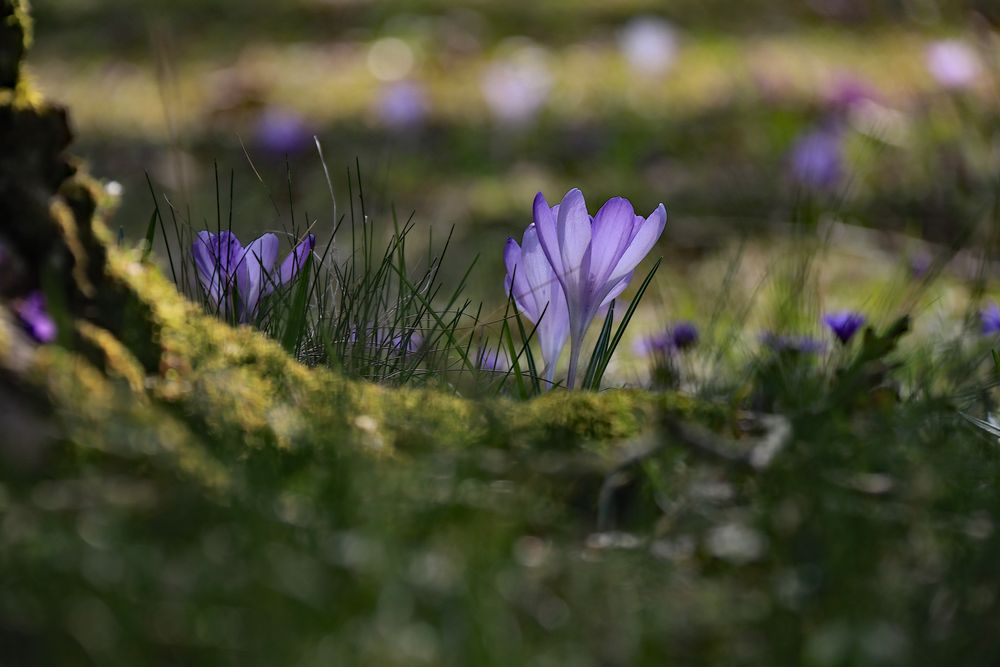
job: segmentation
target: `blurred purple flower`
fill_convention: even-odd
[[[825,314],[821,320],[826,324],[841,343],[846,345],[866,321],[865,316],[859,313],[851,311],[843,311]]]
[[[509,355],[505,352],[495,347],[481,349],[478,355],[476,364],[479,369],[487,371],[500,372],[507,372],[511,367]]]
[[[55,323],[48,313],[44,296],[41,291],[35,290],[15,304],[14,310],[26,332],[35,340],[40,343],[49,343],[56,339],[57,331]]]
[[[279,267],[275,267],[279,244],[277,236],[272,233],[264,234],[244,248],[236,236],[227,230],[218,234],[202,230],[192,245],[192,252],[201,286],[213,307],[220,309],[228,318],[230,311],[231,295],[234,285],[238,294],[237,317],[240,322],[250,322],[256,315],[260,300],[274,291],[276,287],[290,283],[297,277],[315,246],[315,236],[310,234],[292,250]]]
[[[407,355],[417,352],[423,344],[424,340],[422,335],[416,330],[398,330],[387,327],[367,327],[362,343],[366,347],[382,350],[389,350]],[[359,343],[357,329],[353,328],[347,340],[352,344]]]
[[[620,197],[609,199],[593,218],[589,215],[582,192],[573,188],[564,197],[561,204],[551,208],[541,192],[534,200],[534,219],[539,242],[565,294],[568,311],[571,354],[567,387],[573,388],[583,339],[591,323],[601,307],[619,295],[628,284],[636,267],[655,245],[666,225],[666,209],[661,203],[647,219],[636,215],[630,201]]]
[[[314,133],[306,121],[297,113],[287,109],[272,108],[267,110],[258,118],[255,130],[255,136],[257,145],[266,152],[276,156],[282,157],[303,152],[311,146]]]
[[[395,351],[400,352],[404,355],[416,353],[423,344],[424,340],[422,335],[418,332],[414,330],[398,332],[392,334],[380,332],[380,337],[377,343],[379,347],[384,349],[389,348]]]
[[[569,318],[566,300],[562,287],[540,244],[536,225],[531,223],[525,231],[520,247],[513,238],[508,238],[504,251],[504,260],[506,268],[505,287],[507,294],[512,294],[518,309],[526,317],[537,325],[537,334],[542,352],[545,380],[553,382],[556,365],[569,335]]]
[[[935,80],[945,88],[956,89],[968,87],[975,83],[982,71],[982,65],[978,56],[971,46],[960,40],[944,40],[934,42],[927,47],[925,55],[928,70]]]
[[[844,74],[836,79],[826,94],[827,105],[833,112],[847,112],[865,102],[875,100],[879,97],[878,92],[872,85],[865,81],[849,74]]]
[[[791,169],[793,178],[801,185],[816,190],[830,190],[836,188],[843,178],[842,138],[840,130],[833,128],[823,128],[806,133],[800,137],[793,147],[791,153]]]
[[[823,342],[806,335],[790,335],[778,334],[771,332],[766,332],[760,336],[761,343],[765,346],[776,352],[789,352],[803,354],[818,354],[824,351],[826,346]]]
[[[680,322],[662,332],[640,340],[635,347],[636,353],[643,356],[662,356],[684,351],[696,345],[699,339],[699,333],[697,327],[692,322]]]
[[[400,130],[411,129],[422,124],[426,117],[429,106],[427,96],[422,86],[414,81],[394,83],[384,87],[379,96],[377,104],[377,113],[382,123],[391,128]]]
[[[909,266],[911,274],[915,278],[924,278],[933,266],[934,258],[930,253],[925,250],[911,255],[909,259]]]
[[[633,350],[636,355],[641,357],[656,356],[665,356],[672,351],[669,335],[665,332],[649,335],[636,340],[633,346]]]
[[[481,78],[481,90],[485,101],[494,117],[504,123],[515,124],[523,123],[533,118],[546,102],[552,86],[552,77],[543,53],[538,47],[522,47],[508,59],[495,62],[488,67]]]
[[[995,302],[991,302],[980,312],[980,316],[982,327],[983,334],[991,334],[1000,333],[1000,309]]]
[[[667,22],[661,19],[650,17],[640,17],[629,22],[622,31],[619,42],[622,53],[632,69],[644,75],[653,76],[662,74],[669,70],[676,59],[678,48],[676,30]]]
[[[679,322],[673,326],[671,332],[674,346],[679,350],[684,350],[694,346],[699,341],[699,333],[697,328],[692,322]]]

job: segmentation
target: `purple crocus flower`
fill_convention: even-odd
[[[993,334],[1000,333],[1000,309],[995,302],[991,302],[980,312],[980,316],[982,327],[983,334]]]
[[[289,253],[280,266],[276,268],[279,241],[274,233],[264,234],[244,248],[236,236],[227,230],[218,234],[202,230],[193,243],[192,250],[200,284],[213,307],[220,309],[228,318],[230,311],[232,290],[235,285],[239,303],[235,304],[237,317],[241,323],[249,322],[255,317],[261,299],[273,292],[276,287],[292,282],[301,270],[315,246],[315,236],[310,234]]]
[[[313,132],[306,121],[298,113],[285,109],[273,108],[265,111],[258,119],[255,130],[257,144],[265,151],[275,156],[282,157],[303,152],[309,148],[312,142]]]
[[[843,311],[825,314],[821,320],[826,324],[841,343],[846,345],[866,321],[865,316],[859,313],[851,311]]]
[[[692,347],[697,343],[699,336],[697,327],[692,322],[679,322],[673,326],[658,334],[653,335],[639,341],[635,348],[637,353],[643,356],[657,355],[662,356],[684,351]]]
[[[400,352],[405,355],[415,353],[420,350],[424,342],[424,337],[418,332],[413,330],[400,332],[393,336],[384,339],[381,344],[383,348],[389,345],[394,350]]]
[[[639,356],[643,357],[654,356],[666,356],[674,352],[674,349],[669,332],[661,332],[637,340],[633,347],[634,352]]]
[[[671,336],[674,347],[679,350],[685,350],[697,344],[699,337],[699,333],[697,328],[692,322],[677,322],[670,331]]]
[[[826,346],[823,342],[806,335],[788,335],[778,334],[771,332],[766,332],[760,336],[761,343],[775,352],[789,352],[803,354],[818,354],[824,351]]]
[[[388,327],[366,327],[364,337],[361,341],[365,347],[377,350],[387,350],[405,355],[417,352],[423,344],[424,340],[422,335],[416,330],[398,330]],[[358,344],[358,329],[353,327],[347,340],[352,344]]]
[[[541,192],[534,200],[534,219],[540,245],[565,294],[567,304],[571,354],[567,387],[573,388],[584,336],[600,308],[620,294],[628,284],[636,267],[655,245],[666,225],[666,209],[661,203],[647,219],[636,215],[629,200],[619,197],[609,199],[593,217],[589,215],[582,191],[573,188],[564,197],[561,204],[551,208]]]
[[[974,84],[981,74],[982,66],[979,58],[974,50],[967,44],[960,40],[944,40],[932,43],[926,50],[926,64],[929,72],[940,85],[946,88],[953,89],[965,88]]]
[[[36,341],[40,343],[49,343],[56,339],[57,331],[56,325],[47,310],[44,296],[41,291],[37,290],[15,304],[14,310],[26,332]]]
[[[841,132],[838,128],[822,128],[807,133],[800,137],[791,150],[791,170],[793,178],[803,186],[816,190],[830,190],[836,188],[843,178],[843,162]]]
[[[531,223],[525,231],[520,247],[513,238],[508,238],[504,252],[504,260],[506,268],[505,287],[507,294],[512,294],[519,312],[537,325],[536,333],[541,347],[544,364],[544,376],[550,384],[553,380],[557,363],[569,335],[569,317],[566,299],[561,284],[541,246],[536,225]]]
[[[505,352],[495,347],[481,349],[477,357],[477,368],[485,371],[500,372],[507,372],[511,367],[509,355]]]

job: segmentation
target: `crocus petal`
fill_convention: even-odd
[[[521,268],[531,289],[537,314],[534,321],[539,324],[538,331],[539,341],[546,367],[553,368],[561,353],[569,333],[568,309],[562,286],[551,267],[543,250],[535,226],[531,224],[525,232],[521,248]]]
[[[505,244],[503,257],[506,270],[504,285],[505,289],[505,295],[514,299],[519,310],[534,321],[536,319],[533,310],[534,300],[528,302],[526,298],[529,292],[523,269],[520,268],[522,253],[521,247],[514,238],[509,236]]]
[[[514,273],[516,266],[520,263],[521,255],[521,250],[520,246],[514,238],[508,237],[505,245],[503,257],[508,276]]]
[[[639,227],[630,243],[626,249],[609,277],[608,282],[616,282],[634,270],[636,266],[640,263],[655,245],[664,230],[666,222],[666,209],[661,203],[657,208]]]
[[[629,284],[633,276],[633,273],[629,273],[617,283],[613,285],[608,293],[601,302],[599,306],[603,307],[607,305],[624,291]]]
[[[42,292],[35,290],[14,308],[22,324],[31,337],[40,343],[49,343],[56,339],[57,333],[57,328],[54,321],[47,311],[45,298]]]
[[[538,331],[540,344],[545,365],[546,377],[550,382],[553,378],[555,367],[562,353],[570,333],[569,316],[566,300],[561,289],[557,288],[553,291],[551,300],[547,305]]]
[[[413,330],[409,330],[393,335],[389,332],[385,332],[383,339],[382,346],[404,355],[417,352],[423,344],[423,336],[418,332]]]
[[[486,348],[480,350],[477,356],[476,364],[478,368],[485,371],[500,372],[505,372],[509,370],[511,366],[509,356],[506,352],[501,349],[495,348]]]
[[[982,332],[985,334],[992,334],[1000,332],[1000,307],[995,303],[991,302],[982,310],[980,314],[982,326]]]
[[[535,226],[531,224],[525,232],[522,242],[520,263],[517,271],[523,275],[537,314],[535,320],[542,313],[546,305],[553,299],[553,292],[561,294],[562,290],[543,250]],[[515,276],[515,283],[520,281],[520,276]]]
[[[557,271],[567,290],[568,299],[574,298],[570,294],[574,286],[579,286],[584,282],[584,278],[588,271],[584,261],[591,244],[591,221],[582,192],[578,189],[573,189],[566,194],[561,204],[556,221],[556,228],[562,268],[561,272]]]
[[[568,310],[562,286],[553,270],[541,243],[538,227],[533,223],[526,229],[520,247],[514,239],[509,239],[505,247],[504,259],[507,270],[506,285],[508,292],[513,284],[513,294],[519,310],[537,326],[537,335],[545,364],[547,376],[550,380],[569,333]]]
[[[519,311],[533,322],[537,322],[539,313],[536,307],[536,302],[527,281],[524,268],[520,266],[522,254],[521,248],[513,238],[508,238],[504,251],[504,261],[507,272],[505,278],[505,295],[512,295]]]
[[[278,279],[280,285],[287,285],[295,279],[305,264],[315,247],[316,241],[315,235],[309,234],[306,238],[297,245],[282,262]]]
[[[279,241],[276,235],[269,233],[263,235],[248,245],[236,273],[239,295],[242,306],[240,318],[244,322],[253,318],[256,313],[261,297],[267,293],[266,284],[274,279],[273,272],[277,257]]]
[[[218,307],[231,289],[233,273],[236,269],[244,252],[241,244],[235,235],[227,231],[217,235],[207,231],[201,231],[192,244],[192,252],[200,284],[213,306]]]
[[[589,277],[592,285],[597,285],[606,281],[622,256],[633,236],[634,222],[636,218],[632,204],[624,198],[616,197],[607,201],[594,217],[592,232],[591,253],[589,263]]]
[[[560,206],[550,207],[540,191],[535,198],[533,206],[533,218],[542,247],[554,271],[559,275],[562,271],[562,264],[558,236],[556,228],[556,220]]]

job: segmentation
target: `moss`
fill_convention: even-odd
[[[533,443],[544,443],[551,447],[576,443],[580,441],[614,441],[633,436],[649,421],[651,404],[648,393],[633,391],[610,391],[599,393],[583,393],[553,392],[530,403],[516,415],[514,431],[515,436]]]
[[[305,368],[286,354],[275,342],[246,327],[232,328],[202,313],[197,306],[184,300],[160,272],[135,260],[134,255],[108,247],[107,284],[114,287],[108,293],[126,297],[117,305],[142,304],[141,318],[154,333],[140,350],[155,355],[156,363],[143,362],[123,339],[137,318],[122,318],[117,328],[105,329],[81,319],[77,325],[91,352],[73,355],[91,383],[98,377],[117,390],[96,387],[87,397],[92,410],[101,400],[159,405],[209,441],[238,442],[242,447],[290,450],[308,445],[357,444],[371,451],[409,455],[443,446],[460,448],[480,444],[524,448],[565,448],[587,443],[611,443],[632,437],[651,424],[658,405],[649,394],[639,391],[611,391],[600,393],[555,392],[525,404],[507,400],[471,401],[429,389],[391,389],[348,379],[327,370]],[[91,427],[102,428],[105,420],[94,420]],[[70,394],[59,393],[58,400],[71,400]],[[676,402],[672,409],[688,409]]]
[[[142,368],[125,347],[110,332],[85,321],[81,321],[77,325],[81,340],[87,345],[81,352],[110,379],[120,379],[126,383],[130,391],[139,402],[144,400],[145,375]]]

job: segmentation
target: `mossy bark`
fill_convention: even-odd
[[[15,89],[20,78],[20,70],[22,61],[31,39],[31,26],[27,11],[27,4],[21,0],[0,0],[0,89]]]

